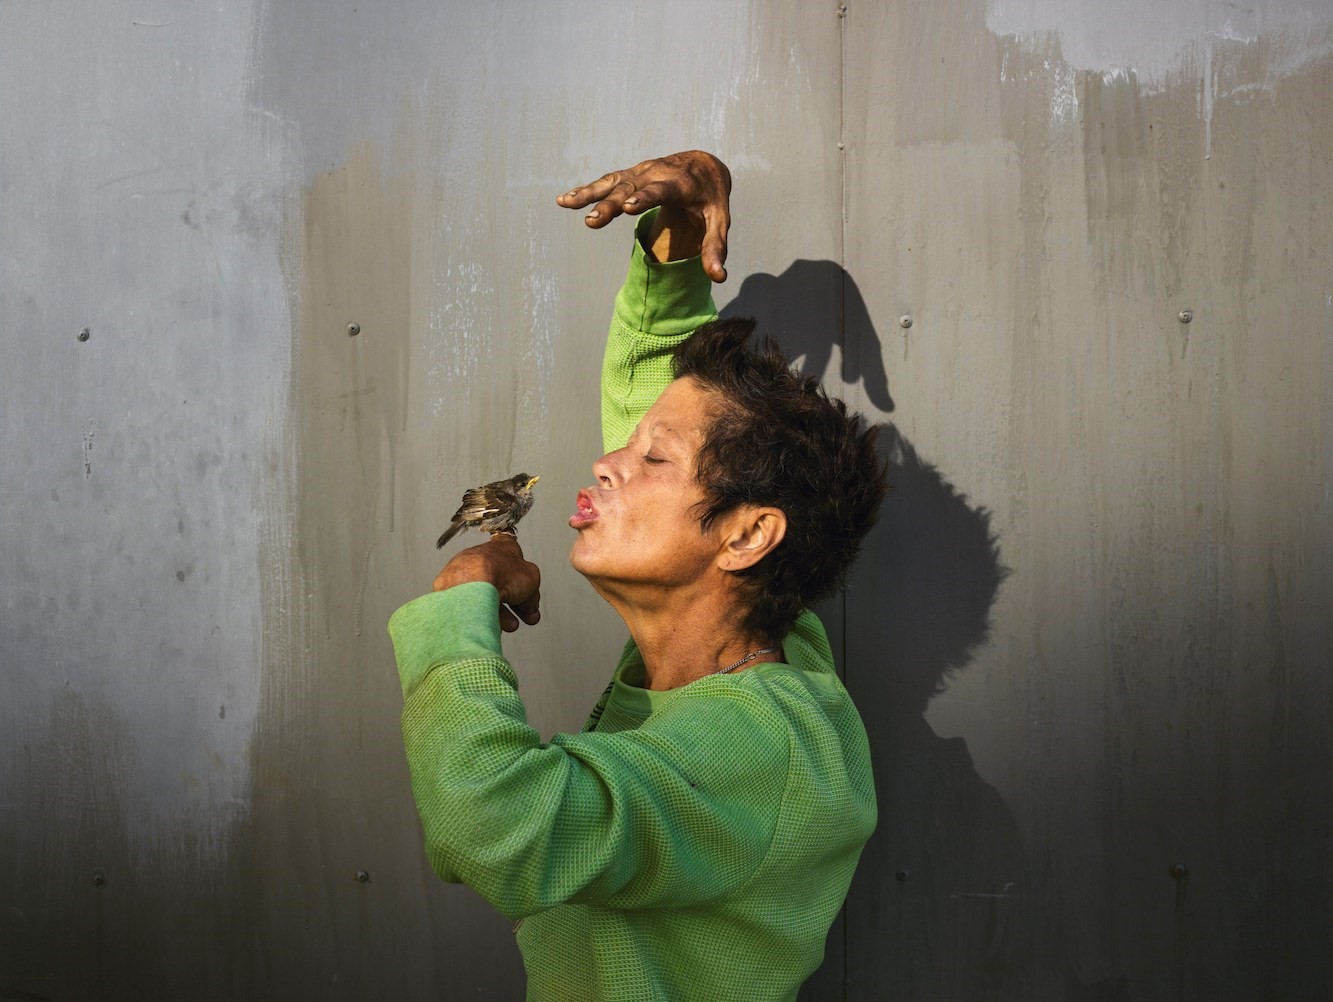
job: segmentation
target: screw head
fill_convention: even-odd
[[[1191,322],[1193,318],[1192,310],[1184,309],[1179,312],[1178,317],[1179,322],[1183,324],[1187,324]]]
[[[910,876],[910,871],[905,868],[898,868],[895,873],[895,878],[900,882],[906,882]]]
[[[78,341],[85,342],[89,340],[90,336],[90,328],[84,327],[78,331],[76,336]]]
[[[359,324],[353,323],[347,325],[347,335],[355,337],[360,333],[360,329]]]
[[[370,880],[370,876],[368,872],[363,870],[358,870],[355,876],[356,881],[362,883],[368,883]]]
[[[1170,874],[1173,879],[1179,880],[1185,878],[1188,874],[1188,870],[1185,864],[1181,863],[1177,863],[1171,867]]]
[[[102,888],[106,883],[106,878],[104,872],[100,870],[95,870],[92,875],[92,882],[95,887]]]
[[[904,315],[899,318],[899,323],[902,328],[905,329],[912,327],[913,323],[913,317],[910,315]]]

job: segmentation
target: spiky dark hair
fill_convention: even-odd
[[[885,493],[884,467],[875,449],[875,431],[841,401],[829,397],[815,379],[799,375],[770,338],[751,345],[756,322],[748,318],[733,318],[706,323],[675,350],[675,378],[689,377],[716,394],[717,404],[697,458],[697,475],[705,496],[700,505],[700,523],[705,529],[721,516],[744,505],[775,506],[787,515],[787,531],[781,543],[756,564],[739,572],[748,609],[744,625],[765,642],[779,642],[805,607],[836,589],[856,557],[862,539],[875,521]]]

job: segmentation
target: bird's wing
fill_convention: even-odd
[[[499,500],[489,493],[485,487],[470,488],[465,492],[461,506],[454,516],[454,521],[460,521],[475,522],[481,519],[497,513],[501,510],[501,505]]]

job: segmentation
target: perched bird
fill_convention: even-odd
[[[513,532],[517,524],[533,505],[531,490],[540,477],[520,473],[512,477],[467,490],[449,528],[441,535],[436,548],[441,548],[455,535],[468,525],[489,533]]]

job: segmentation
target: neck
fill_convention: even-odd
[[[746,610],[730,594],[722,598],[714,592],[692,595],[675,590],[655,601],[638,596],[634,601],[598,588],[622,616],[643,658],[645,669],[645,687],[658,691],[676,688],[717,673],[755,651],[779,646],[747,631],[741,625]],[[733,675],[759,664],[779,660],[782,653],[778,650],[756,656],[733,669]]]

